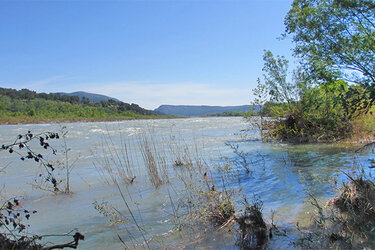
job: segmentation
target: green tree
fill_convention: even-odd
[[[296,55],[300,57],[305,67],[309,71],[310,76],[323,82],[331,81],[339,77],[345,80],[366,85],[369,87],[375,85],[375,4],[374,0],[293,0],[292,7],[285,18],[286,32],[291,35],[296,46],[294,51]],[[372,99],[375,100],[375,93],[372,89]]]
[[[263,69],[264,75],[265,85],[269,92],[271,100],[280,103],[286,102],[288,106],[288,109],[291,109],[291,105],[297,100],[297,87],[295,83],[288,80],[288,60],[281,56],[274,57],[271,51],[264,51],[263,59],[264,61],[264,65]]]
[[[248,119],[248,120],[259,129],[262,139],[264,138],[263,131],[265,126],[264,122],[264,106],[267,101],[268,101],[269,97],[267,91],[266,85],[261,82],[260,78],[258,78],[257,81],[257,87],[253,89],[253,93],[254,99],[251,104],[253,105],[253,108],[251,108],[252,113],[256,112],[255,108],[259,108],[259,112],[258,113],[260,120],[259,122],[253,120],[253,119],[250,115]]]

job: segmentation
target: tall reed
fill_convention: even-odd
[[[108,184],[114,184],[116,180],[123,183],[133,183],[136,177],[133,172],[133,168],[135,165],[133,161],[133,157],[129,149],[129,143],[131,142],[126,141],[122,134],[119,135],[120,139],[120,146],[116,145],[112,137],[107,134],[102,137],[99,149],[97,148],[92,153],[94,157],[94,161],[93,164],[104,182]]]
[[[94,165],[98,173],[103,181],[108,184],[114,184],[115,179],[119,182],[130,184],[133,183],[136,178],[135,169],[138,169],[139,174],[147,173],[151,184],[156,188],[160,187],[164,183],[170,183],[169,176],[168,165],[170,161],[164,146],[162,146],[164,139],[155,137],[149,129],[141,134],[130,136],[125,136],[120,133],[116,141],[108,133],[103,136],[100,145],[92,153],[94,157]]]
[[[141,151],[144,162],[147,169],[147,172],[149,176],[150,182],[157,188],[162,185],[162,181],[159,175],[158,164],[158,163],[162,162],[166,163],[160,159],[158,160],[154,141],[152,141],[144,134],[142,134],[139,141],[138,140],[140,151]]]

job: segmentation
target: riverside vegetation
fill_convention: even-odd
[[[259,105],[264,105],[261,115],[271,116],[278,119],[271,122],[264,123],[265,139],[290,142],[332,142],[350,138],[356,141],[374,139],[375,123],[374,109],[375,93],[375,42],[374,38],[375,30],[375,3],[371,0],[360,1],[312,0],[294,0],[290,10],[285,18],[286,32],[285,36],[290,36],[295,43],[294,54],[300,65],[292,74],[288,68],[288,61],[282,56],[275,56],[269,51],[264,52],[264,81],[258,80],[258,86],[254,94],[257,98],[254,104]]]
[[[39,93],[25,89],[19,90],[0,88],[0,123],[12,124],[13,123],[29,123],[73,121],[92,121],[111,120],[132,119],[153,118],[158,117],[154,112],[144,109],[135,104],[130,104],[119,101],[116,101],[111,99],[107,101],[93,102],[84,97],[81,99],[77,96],[71,96],[67,95]]]

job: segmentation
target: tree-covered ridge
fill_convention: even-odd
[[[52,93],[48,94],[44,93],[38,93],[25,89],[20,90],[0,88],[0,122],[5,123],[30,122],[52,121],[59,120],[75,121],[82,120],[99,120],[122,119],[131,119],[154,116],[154,112],[142,108],[136,104],[130,104],[119,101],[112,100],[96,102],[93,102],[86,98],[81,99],[77,96],[62,95]]]

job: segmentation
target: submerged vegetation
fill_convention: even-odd
[[[245,204],[245,208],[243,214],[236,219],[237,223],[238,223],[239,227],[240,234],[237,243],[237,245],[241,247],[241,249],[254,249],[258,247],[262,247],[266,242],[270,238],[272,238],[272,234],[273,224],[269,229],[264,219],[262,213],[262,208],[263,204],[259,201],[255,201],[253,204],[249,204],[246,198],[244,202]]]
[[[144,167],[148,182],[157,190],[167,189],[168,198],[172,211],[170,212],[171,222],[176,226],[165,236],[182,233],[187,235],[181,238],[194,239],[190,242],[181,241],[179,246],[192,246],[204,240],[210,232],[218,233],[225,232],[236,239],[232,242],[243,249],[262,247],[274,236],[272,232],[276,227],[273,223],[268,224],[262,212],[263,204],[259,199],[255,199],[253,203],[249,203],[246,197],[242,203],[243,196],[241,189],[240,175],[251,176],[253,169],[259,167],[259,162],[254,157],[246,154],[234,145],[227,144],[241,160],[234,160],[224,159],[218,163],[208,163],[200,153],[197,146],[188,146],[172,137],[172,141],[168,144],[163,143],[164,139],[151,134],[142,133],[129,140],[125,137],[117,138],[121,141],[120,149],[111,147],[114,152],[123,152],[126,159],[135,159],[138,151],[143,162],[138,163]],[[100,174],[105,173],[109,185],[115,185],[120,189],[127,189],[127,185],[137,185],[137,179],[133,182],[121,181],[122,177],[117,173],[122,164],[117,160],[117,153],[108,153],[104,160],[96,162],[96,168]],[[144,239],[157,237],[150,234],[139,224],[142,218],[132,216],[133,212],[129,200],[133,199],[130,193],[128,198],[120,191],[129,215],[124,221],[135,226]],[[108,203],[104,201],[105,206],[95,203],[95,208],[111,221],[118,216],[116,212],[108,212]],[[132,246],[137,248],[142,246],[148,248],[153,246],[158,240],[142,241]],[[101,145],[109,148],[108,144],[114,146],[113,139],[107,135]],[[118,235],[124,246],[130,248],[124,243],[129,241],[129,235]],[[134,145],[133,151],[127,151],[127,145]],[[123,167],[127,168],[127,161],[122,161]],[[120,188],[119,183],[124,183],[124,187]],[[236,182],[239,187],[232,187]],[[182,187],[177,183],[183,183]],[[133,165],[131,160],[129,166]]]
[[[365,248],[372,245],[374,234],[374,229],[375,187],[374,180],[362,171],[360,173],[354,174],[346,174],[347,180],[343,181],[342,185],[336,185],[337,191],[337,195],[333,198],[324,206],[317,201],[315,197],[311,196],[311,203],[316,210],[316,212],[312,217],[313,224],[310,227],[302,229],[298,227],[301,233],[300,237],[294,244],[304,248],[318,248],[322,249],[327,248]]]

